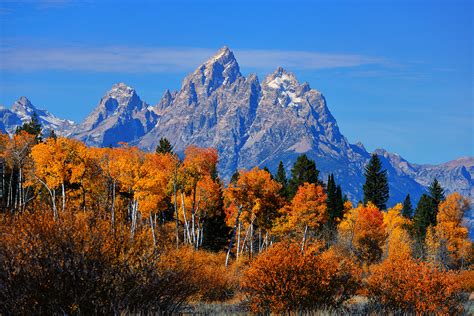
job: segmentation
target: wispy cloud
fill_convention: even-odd
[[[153,73],[176,72],[193,69],[216,53],[215,49],[195,48],[166,48],[113,46],[105,47],[27,47],[14,45],[10,47],[0,47],[0,70],[5,71],[22,71],[26,72],[46,70],[54,70],[121,73]],[[390,63],[383,58],[349,54],[334,54],[308,51],[286,50],[270,50],[236,49],[234,52],[238,61],[241,66],[256,69],[269,69],[281,66],[291,69],[300,69],[309,70],[314,69],[333,68],[356,67],[366,65],[382,65]]]

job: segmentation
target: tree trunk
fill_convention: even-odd
[[[114,227],[115,223],[115,196],[116,182],[117,181],[113,180],[112,187],[112,197],[111,214],[111,218],[112,228]]]
[[[189,244],[190,243],[192,242],[192,241],[189,230],[189,224],[186,217],[185,202],[184,194],[182,191],[181,193],[182,207],[183,215],[185,230],[185,238],[187,238]]]
[[[240,245],[241,229],[241,224],[239,221],[238,226],[237,242],[237,246],[236,257],[238,259],[240,252]]]
[[[63,181],[61,185],[62,195],[62,210],[64,213],[65,209],[65,203],[66,205],[65,197],[65,186]]]
[[[301,247],[301,251],[304,252],[305,245],[307,234],[308,224],[307,226],[306,224],[305,229],[302,241]]]
[[[233,228],[232,233],[230,240],[228,249],[226,257],[225,265],[227,268],[229,260],[229,259],[232,252],[233,242],[236,233],[237,227],[241,213],[242,209],[242,205],[240,205],[238,209],[238,212],[236,218],[235,224]]]
[[[175,167],[173,183],[174,204],[175,215],[176,233],[176,244],[177,250],[179,247],[179,218],[177,204],[177,166]]]
[[[156,238],[155,233],[153,219],[152,214],[150,211],[150,216],[149,218],[151,231],[152,233],[153,243],[155,247],[156,245]]]

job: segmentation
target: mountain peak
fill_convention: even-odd
[[[133,94],[135,94],[135,89],[122,82],[120,82],[115,84],[114,84],[111,89],[108,93],[111,94],[126,96],[130,96]]]
[[[227,60],[235,59],[233,52],[226,46],[224,46],[218,50],[216,54],[209,59],[208,62],[210,61]]]
[[[183,81],[183,89],[187,90],[191,96],[203,93],[209,95],[218,88],[223,85],[230,85],[239,78],[242,77],[239,66],[232,51],[227,46],[223,46],[218,52],[205,62],[202,64],[191,74]]]
[[[28,98],[24,96],[21,96],[13,105],[11,109],[12,109],[13,112],[18,113],[25,115],[32,115],[34,111],[35,112],[36,112],[36,108],[34,106]]]
[[[265,81],[270,88],[277,89],[286,89],[289,87],[295,88],[301,84],[299,82],[293,73],[287,71],[283,68],[280,65],[276,70],[265,79]]]

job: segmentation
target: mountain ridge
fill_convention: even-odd
[[[243,76],[235,56],[228,47],[224,47],[184,78],[181,88],[177,91],[166,90],[160,100],[154,106],[142,101],[135,90],[123,83],[115,84],[102,98],[97,106],[85,120],[79,124],[57,118],[46,111],[41,122],[45,126],[52,126],[50,121],[46,120],[48,116],[69,124],[55,126],[62,129],[59,134],[79,139],[92,146],[116,146],[122,141],[153,151],[161,137],[168,137],[177,153],[182,153],[186,146],[193,144],[204,147],[215,147],[219,152],[219,170],[223,178],[227,181],[235,170],[257,166],[266,166],[275,171],[278,163],[281,159],[288,171],[298,155],[304,153],[315,160],[324,180],[329,173],[334,173],[337,181],[354,202],[362,198],[363,169],[371,155],[361,143],[351,144],[340,131],[336,120],[330,111],[324,95],[306,82],[300,83],[294,74],[280,67],[260,81],[255,74]],[[418,164],[410,163],[402,157],[382,149],[376,149],[376,153],[381,156],[382,162],[388,173],[391,193],[391,203],[401,202],[407,193],[411,193],[414,203],[425,190],[435,176],[449,192],[458,191],[472,200],[474,196],[474,157],[462,157],[439,165]],[[11,134],[15,125],[27,119],[28,115],[20,115],[19,105],[27,104],[24,99],[14,110],[0,109],[0,129]]]

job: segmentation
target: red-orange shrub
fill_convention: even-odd
[[[352,261],[339,255],[334,251],[330,250],[322,253],[318,249],[310,248],[303,254],[298,244],[290,244],[281,242],[275,245],[266,252],[261,254],[251,264],[250,268],[245,272],[242,283],[242,288],[249,300],[250,307],[253,312],[273,312],[280,313],[294,311],[307,311],[322,306],[338,306],[356,291],[360,276],[359,271]]]
[[[399,258],[401,259],[388,260],[372,267],[370,276],[367,279],[367,291],[369,298],[373,303],[380,304],[385,308],[400,310],[410,313],[456,314],[460,312],[462,308],[461,299],[461,286],[458,280],[458,275],[454,272],[441,270],[429,264],[409,258]]]

